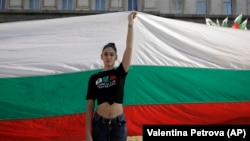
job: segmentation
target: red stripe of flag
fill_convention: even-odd
[[[250,124],[250,102],[237,102],[235,103],[211,103],[189,104],[170,104],[148,105],[127,106],[123,109],[126,115],[128,128],[128,136],[142,135],[142,125],[145,124]],[[4,120],[0,121],[0,140],[7,141],[35,141],[77,141],[85,139],[85,114],[76,114],[74,115],[69,115],[63,116],[34,119],[12,120]]]

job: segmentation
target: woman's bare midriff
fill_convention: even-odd
[[[105,118],[109,118],[111,119],[123,113],[123,108],[122,104],[118,103],[113,103],[111,106],[108,102],[104,102],[106,103],[103,103],[98,106],[97,113]]]

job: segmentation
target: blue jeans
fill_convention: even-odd
[[[127,132],[126,121],[124,113],[123,113],[112,119],[108,119],[101,116],[97,113],[95,113],[92,123],[92,129],[93,127],[92,133],[93,141],[126,141],[127,139]]]

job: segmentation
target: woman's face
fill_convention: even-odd
[[[112,47],[106,47],[103,51],[101,55],[101,59],[103,60],[105,66],[108,67],[113,67],[115,62],[117,58],[117,55],[115,51]]]

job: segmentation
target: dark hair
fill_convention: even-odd
[[[114,48],[115,54],[117,51],[115,44],[116,43],[109,43],[107,44],[103,47],[102,52],[108,47],[111,47],[113,50]]]

